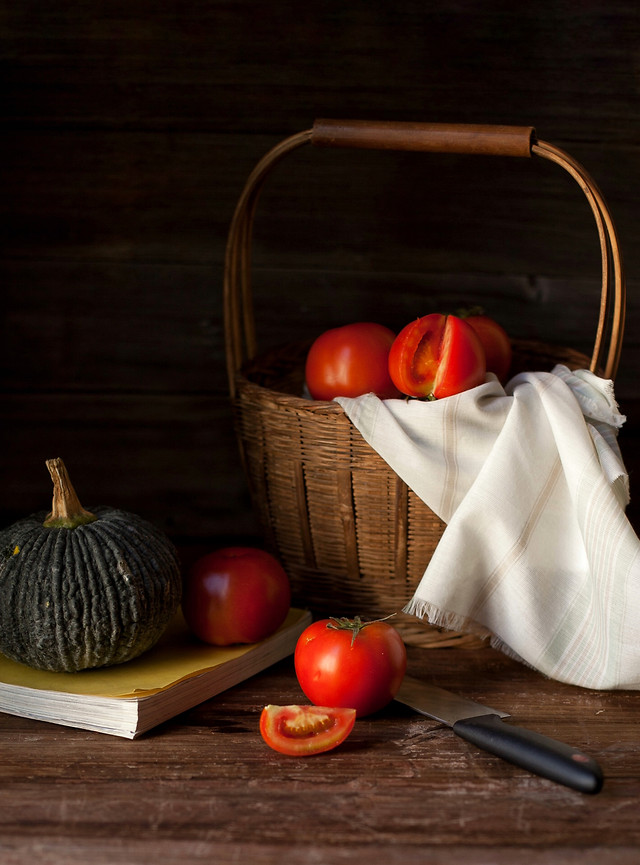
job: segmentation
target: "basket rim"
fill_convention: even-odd
[[[297,395],[288,391],[254,381],[250,376],[252,367],[258,367],[260,362],[285,353],[290,354],[292,350],[303,351],[309,344],[308,340],[286,343],[272,347],[247,360],[235,373],[236,394],[243,392],[259,395],[273,404],[319,414],[345,414],[342,406],[334,400],[315,400],[301,394]],[[589,362],[589,357],[579,350],[566,346],[533,339],[512,339],[515,351],[530,352],[536,349],[543,354],[552,356],[559,352],[564,352],[573,356],[577,360]],[[557,363],[561,364],[566,358],[558,358]]]

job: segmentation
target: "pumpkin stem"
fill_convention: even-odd
[[[71,483],[66,467],[61,458],[56,458],[45,461],[53,482],[53,495],[52,510],[43,525],[50,528],[67,528],[71,529],[98,520],[96,516],[83,508]]]

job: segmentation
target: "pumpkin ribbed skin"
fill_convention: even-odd
[[[179,604],[182,587],[181,573],[177,551],[162,531],[136,515],[108,507],[92,508],[96,521],[72,528],[44,528],[45,512],[22,519],[0,532],[0,650],[8,657],[38,669],[72,672],[126,662],[151,648],[161,636]]]

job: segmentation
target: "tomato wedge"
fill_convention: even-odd
[[[342,743],[352,731],[356,717],[356,709],[346,708],[332,708],[309,705],[290,705],[284,706],[266,705],[262,711],[260,721],[260,732],[265,742],[273,749],[283,754],[295,756],[306,756],[331,750]]]
[[[412,397],[438,399],[460,393],[484,382],[486,369],[485,355],[480,339],[471,325],[459,317],[434,313],[420,318],[410,323],[401,330],[391,347],[389,355],[389,373],[394,383],[402,393]]]

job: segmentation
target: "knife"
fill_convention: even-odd
[[[594,759],[570,746],[526,729],[503,723],[503,719],[509,717],[508,713],[490,708],[410,676],[406,676],[395,699],[420,713],[450,726],[457,735],[479,747],[523,768],[533,773],[585,793],[595,794],[600,791],[603,781],[602,769]]]

